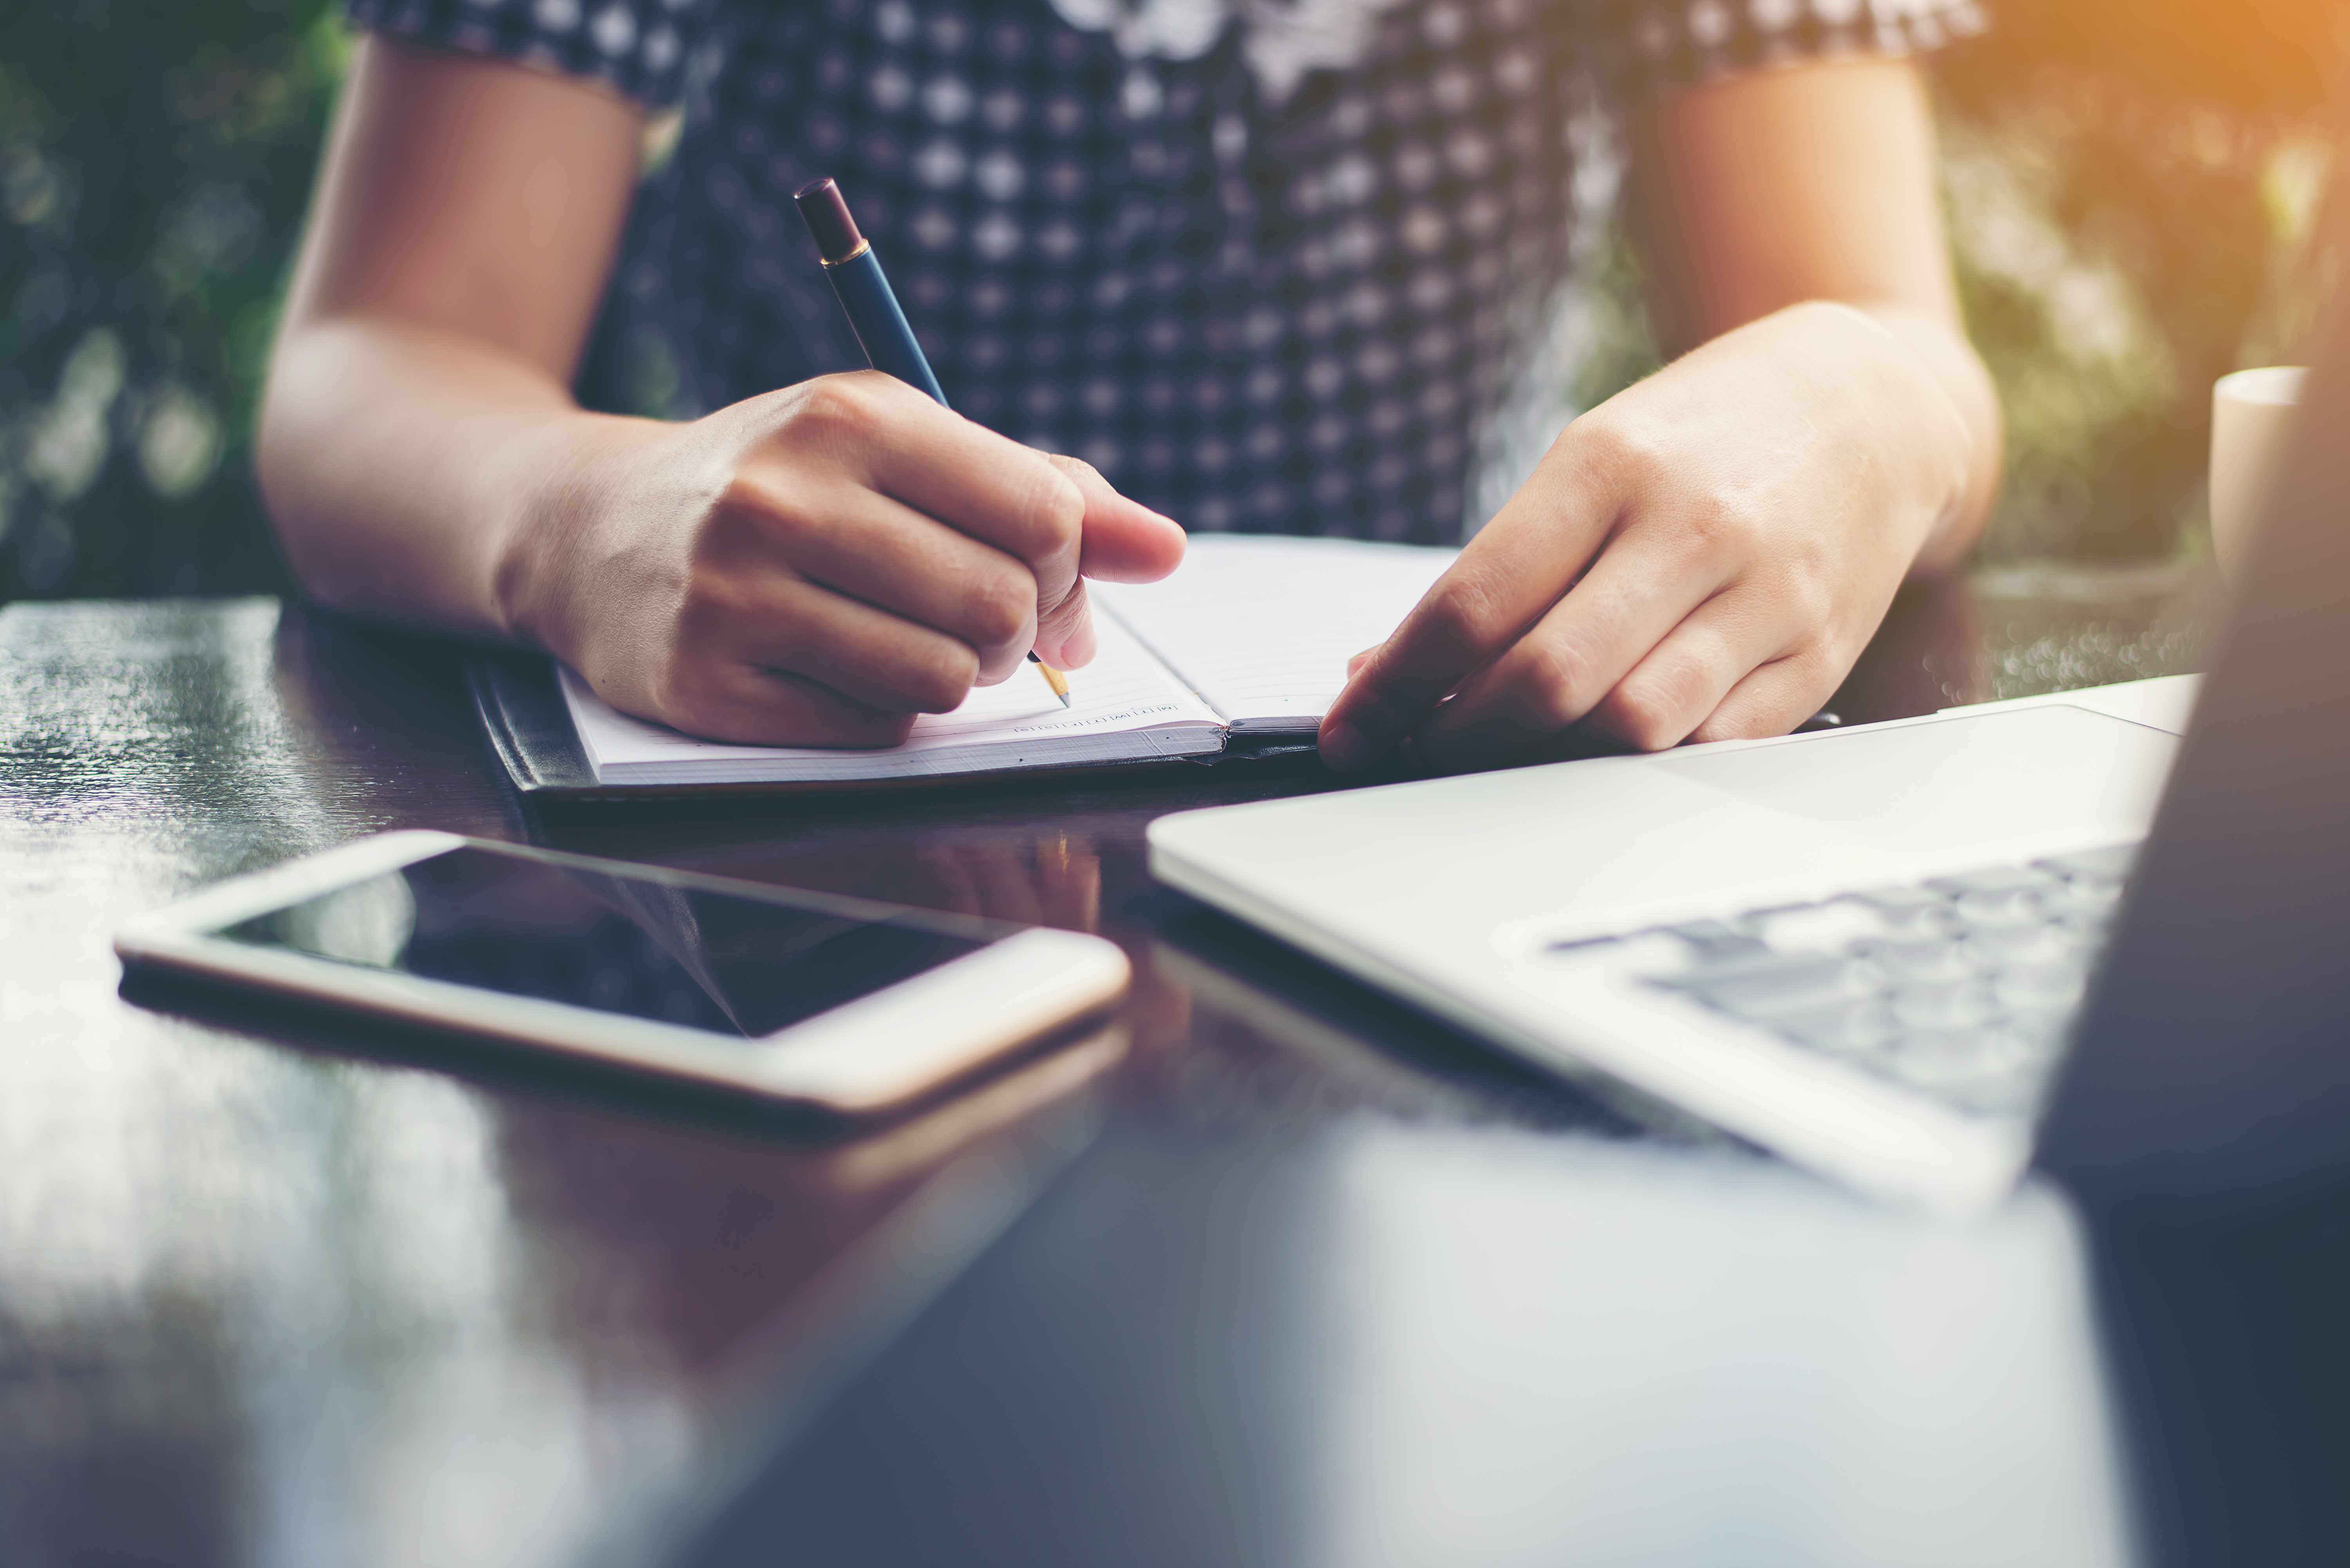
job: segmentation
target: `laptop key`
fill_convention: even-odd
[[[1697,950],[1700,961],[1764,952],[1768,950],[1759,939],[1718,920],[1701,920],[1667,928],[1667,931]]]
[[[2069,879],[2117,883],[2126,879],[2133,867],[2140,847],[2137,844],[2126,844],[2045,858],[2035,863]]]
[[[1907,1033],[1885,1054],[1884,1065],[1896,1076],[1917,1086],[1945,1094],[1981,1091],[2006,1083],[2033,1084],[2045,1074],[2045,1053],[2006,1031],[1974,1029],[1924,1029]]]
[[[1834,956],[1815,951],[1786,953],[1759,944],[1751,950],[1721,952],[1701,952],[1682,971],[1659,977],[1659,983],[1689,989],[1743,979],[1752,975],[1779,975],[1793,966],[1811,964]]]
[[[1853,899],[1893,915],[1909,916],[1930,910],[1939,910],[1950,901],[1944,895],[1922,887],[1903,885],[1876,888],[1849,895]]]
[[[2020,965],[2000,971],[1991,982],[1995,995],[2003,1005],[2020,1012],[2056,1012],[2068,1013],[2081,1002],[2088,977],[2085,967],[2078,964],[2042,963]]]
[[[1866,959],[1891,979],[1898,982],[1953,981],[1972,977],[1977,969],[1965,948],[1952,941],[1937,940],[1918,941],[1883,941],[1868,943],[1859,950]]]
[[[1840,1001],[1778,1014],[1770,1020],[1770,1027],[1784,1037],[1814,1049],[1843,1055],[1865,1054],[1882,1049],[1898,1036],[1899,1029],[1890,1012],[1880,1000],[1873,998],[1856,1001]]]
[[[1951,917],[1961,929],[1970,929],[2025,926],[2042,923],[2047,919],[2034,892],[2022,889],[2004,892],[1970,892],[1957,897],[1951,907]]]
[[[2068,1040],[2078,1012],[2076,1006],[2041,1010],[2011,1007],[2002,1025],[2004,1030],[2052,1060],[2054,1054]]]
[[[2083,879],[2044,890],[2037,897],[2041,909],[2051,918],[2104,919],[2111,915],[2117,906],[2123,890],[2121,883]]]
[[[1740,925],[1776,950],[1835,950],[1846,948],[1855,940],[1886,934],[1887,921],[1882,912],[1851,900],[1838,899],[1827,903],[1771,909],[1749,914]]]
[[[1985,1115],[2010,1116],[2025,1115],[2036,1109],[2043,1090],[2044,1074],[2029,1072],[2007,1073],[1992,1072],[1981,1076],[1934,1087],[1934,1094],[1963,1109]]]
[[[2000,1015],[1998,1005],[1989,987],[1977,982],[1943,982],[1906,985],[1891,996],[1891,1010],[1896,1019],[1907,1028],[1928,1031],[1965,1031],[1980,1029]]]
[[[2034,891],[2060,880],[2056,873],[2030,867],[1997,867],[1931,879],[1927,885],[1930,888],[1962,898],[1969,895],[2000,898]]]
[[[2079,965],[2085,947],[2078,931],[2063,924],[2044,922],[2027,926],[1983,928],[1970,931],[1964,946],[1982,968],[2002,970],[2019,965]]]
[[[1868,997],[1878,990],[1876,978],[1865,966],[1839,958],[1796,954],[1770,966],[1755,966],[1731,978],[1687,977],[1680,982],[1694,997],[1718,1011],[1752,1022],[1769,1022],[1779,1016]]]
[[[1984,1077],[1990,1060],[1983,1035],[1980,1031],[1954,1029],[1916,1029],[1904,1032],[1890,1046],[1884,1064],[1895,1076],[1921,1087],[1938,1088]]]

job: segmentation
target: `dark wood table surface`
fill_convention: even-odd
[[[1708,1542],[1746,1542],[1741,1561],[1888,1561],[1891,1542],[1952,1562],[1988,1542],[2046,1546],[2003,1561],[2089,1562],[2116,1549],[2116,1467],[2074,1224],[2045,1193],[1965,1232],[1879,1213],[1742,1148],[1531,1073],[1153,884],[1143,827],[1166,810],[1329,787],[1312,767],[1229,768],[1089,787],[525,812],[496,770],[463,691],[459,649],[269,601],[19,604],[0,611],[0,1564],[521,1563],[688,1554],[705,1561],[1433,1562],[1711,1561]],[[381,830],[423,826],[1105,933],[1132,954],[1139,980],[1116,1029],[873,1137],[828,1142],[717,1105],[292,1015],[124,1000],[109,936],[118,922],[213,880]],[[2194,568],[2000,571],[1908,590],[1835,706],[1846,722],[2199,668],[2219,595]]]

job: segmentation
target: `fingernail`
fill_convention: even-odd
[[[1320,758],[1327,768],[1341,773],[1356,771],[1372,760],[1373,750],[1367,739],[1349,722],[1338,721],[1325,725],[1320,733],[1318,744]]]

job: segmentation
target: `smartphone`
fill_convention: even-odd
[[[161,970],[692,1081],[857,1117],[889,1111],[1117,1002],[1128,986],[1130,965],[1118,946],[1092,935],[1015,926],[431,832],[384,834],[217,886],[124,928],[114,944],[128,971]]]

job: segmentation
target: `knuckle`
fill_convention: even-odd
[[[1425,633],[1433,637],[1440,646],[1472,652],[1484,650],[1495,639],[1504,618],[1497,593],[1478,579],[1464,577],[1432,593],[1419,612]]]
[[[910,738],[917,715],[911,712],[885,712],[877,711],[868,717],[859,715],[847,726],[854,731],[848,738],[855,743],[883,747],[901,744]]]
[[[1573,646],[1562,641],[1549,641],[1532,652],[1526,677],[1541,717],[1555,727],[1564,727],[1582,718],[1590,706],[1584,694],[1590,672],[1588,664]]]
[[[1804,630],[1809,636],[1815,636],[1826,629],[1834,619],[1835,606],[1832,587],[1820,571],[1800,569],[1788,573],[1780,587],[1779,601],[1788,620]]]
[[[1669,457],[1668,434],[1649,419],[1612,402],[1572,423],[1567,430],[1578,435],[1577,454],[1586,463],[1626,493],[1640,492],[1669,477],[1675,466]]]
[[[1029,547],[1026,553],[1032,559],[1075,550],[1082,536],[1086,505],[1081,491],[1066,474],[1049,464],[1039,464],[1039,476],[1023,511]]]
[[[746,624],[762,618],[763,601],[760,579],[740,568],[743,556],[713,536],[674,587],[671,644],[688,658],[723,641]]]
[[[988,645],[1008,642],[1017,638],[1026,629],[1035,607],[1036,591],[1033,579],[1022,572],[990,574],[967,585],[963,601],[972,634]]]
[[[971,649],[959,644],[948,644],[923,652],[910,660],[904,673],[904,682],[910,707],[917,712],[946,712],[960,705],[968,694],[979,672],[977,655]]]
[[[1606,701],[1610,728],[1625,742],[1643,751],[1659,751],[1676,744],[1687,732],[1679,720],[1679,704],[1659,680],[1628,677]]]
[[[717,638],[733,617],[733,597],[726,589],[724,577],[720,574],[696,573],[682,587],[675,613],[676,641],[680,646],[679,658],[688,657],[685,650],[702,646]]]
[[[648,698],[656,718],[671,726],[692,733],[706,733],[717,722],[716,703],[711,683],[698,660],[673,658],[658,671],[649,684]]]
[[[811,531],[811,523],[796,493],[774,473],[752,465],[729,474],[696,522],[689,547],[691,565],[697,577],[735,576],[748,563],[790,549]]]
[[[836,374],[817,378],[802,385],[798,400],[789,416],[792,422],[818,437],[860,433],[869,427],[873,413],[874,391],[856,374]]]
[[[1687,512],[1687,537],[1692,553],[1701,558],[1721,562],[1751,560],[1770,535],[1770,518],[1752,498],[1738,491],[1716,486],[1694,495]]]

